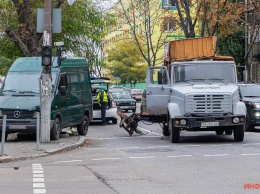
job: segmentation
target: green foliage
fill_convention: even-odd
[[[72,6],[68,6],[67,1],[60,0],[58,7],[62,8],[62,33],[58,34],[53,34],[53,42],[63,41],[67,50],[73,55],[87,57],[92,66],[97,64],[98,58],[103,37],[105,36],[103,29],[106,25],[109,25],[115,21],[109,14],[104,13],[93,4],[91,0],[77,0]],[[9,60],[12,60],[18,57],[27,56],[24,52],[24,48],[13,43],[17,40],[11,40],[10,37],[4,35],[7,28],[11,30],[24,45],[23,45],[30,52],[32,56],[41,55],[42,35],[36,32],[37,8],[44,8],[44,1],[36,1],[32,0],[24,1],[17,1],[17,7],[12,3],[16,1],[2,0],[0,2],[0,44],[5,43],[5,47],[0,49],[0,56]],[[18,7],[22,10],[19,14],[16,9]],[[59,1],[53,0],[53,5]]]
[[[228,36],[224,36],[223,34],[219,35],[218,39],[217,52],[219,55],[230,56],[234,57],[235,61],[238,66],[243,66],[245,62],[244,59],[245,47],[244,32],[242,31],[238,31]]]
[[[128,82],[132,83],[132,82],[136,83],[138,81],[144,81],[146,76],[146,69],[145,62],[141,55],[140,51],[137,46],[136,43],[129,41],[125,40],[117,43],[114,47],[107,51],[108,53],[108,60],[110,63],[109,67],[108,67],[112,75],[116,75],[120,76],[121,82],[124,83]]]

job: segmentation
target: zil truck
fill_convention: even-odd
[[[205,37],[201,38],[197,38],[173,41],[169,42],[169,51],[168,55],[164,60],[164,64],[161,66],[148,67],[146,78],[146,111],[139,114],[134,114],[127,116],[119,110],[118,114],[121,118],[120,127],[123,127],[131,135],[137,131],[138,121],[143,120],[160,123],[162,127],[162,132],[164,136],[170,136],[171,143],[178,143],[181,138],[180,131],[213,131],[218,135],[225,134],[230,135],[233,133],[235,141],[243,141],[244,137],[246,106],[240,99],[239,90],[237,83],[237,70],[233,57],[225,56],[218,56],[215,54],[216,42],[216,37]]]

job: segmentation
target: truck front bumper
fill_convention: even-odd
[[[37,120],[35,119],[7,119],[6,122],[6,132],[9,133],[14,133],[18,132],[25,133],[36,133],[37,124]],[[0,119],[0,131],[2,131],[3,123],[3,119]],[[50,123],[50,127],[52,127],[54,123],[54,120],[51,120]],[[40,122],[41,124],[41,121]]]
[[[245,124],[245,116],[243,115],[230,115],[226,116],[215,116],[195,117],[176,117],[172,119],[173,125],[174,127],[178,128],[182,128],[185,130],[196,130],[209,131],[213,131],[218,127],[231,127]]]

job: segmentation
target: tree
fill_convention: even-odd
[[[143,64],[145,63],[144,59],[143,59],[139,49],[134,41],[125,40],[119,42],[112,48],[107,51],[108,53],[108,62],[109,60],[110,64],[108,67],[110,71],[113,76],[120,76],[121,82],[125,83],[128,82],[135,85],[137,81],[144,81],[146,76],[146,66]]]
[[[158,61],[161,62],[161,59],[157,59],[157,54],[159,50],[163,47],[166,37],[162,35],[165,33],[160,27],[162,23],[165,13],[160,9],[162,9],[159,5],[161,1],[157,0],[120,0],[113,8],[114,13],[118,16],[118,25],[115,30],[119,29],[120,30],[125,30],[129,31],[130,37],[132,39],[136,42],[137,45],[142,57],[146,62],[148,66],[154,66]],[[128,28],[121,29],[126,26]]]
[[[202,37],[207,36],[216,36],[220,33],[227,35],[231,34],[239,29],[238,21],[240,21],[241,15],[243,12],[243,3],[235,1],[225,0],[171,0],[172,4],[176,5],[177,11],[176,17],[178,18],[177,21],[180,26],[183,30],[186,38],[190,38],[195,37],[196,33]]]
[[[91,1],[92,0],[77,0],[70,8],[65,0],[55,0],[52,8],[62,8],[62,33],[58,34],[53,34],[53,42],[58,41],[63,41],[68,51],[74,55],[88,57],[92,67],[97,57],[98,53],[97,49],[105,35],[102,28],[114,20],[110,16],[97,9]],[[0,41],[6,41],[7,39],[15,45],[16,49],[15,53],[17,57],[24,56],[39,56],[41,53],[42,37],[42,33],[36,33],[36,9],[39,7],[43,7],[43,1],[25,0],[4,0],[0,2],[0,21],[1,23],[0,32],[4,32],[4,36],[0,37]],[[2,53],[0,49],[1,55],[6,54],[6,50]]]

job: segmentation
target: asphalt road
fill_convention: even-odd
[[[147,125],[151,123],[139,123],[139,129],[143,131],[144,135],[134,134],[131,136],[125,131],[117,125],[110,124],[105,127],[99,125],[102,124],[98,122],[92,124],[86,137],[88,144],[84,147],[64,153],[36,159],[11,163],[1,164],[0,168],[0,172],[3,178],[0,181],[1,193],[52,193],[59,194],[74,193],[78,194],[95,193],[108,193],[139,194],[184,193],[255,193],[260,191],[260,166],[258,161],[260,160],[260,129],[253,132],[246,132],[244,142],[235,142],[232,135],[217,135],[213,132],[192,132],[182,133],[183,138],[182,143],[176,144],[170,143],[169,137],[162,137],[159,124]],[[16,171],[14,167],[20,167]],[[40,173],[42,177],[37,177]]]

